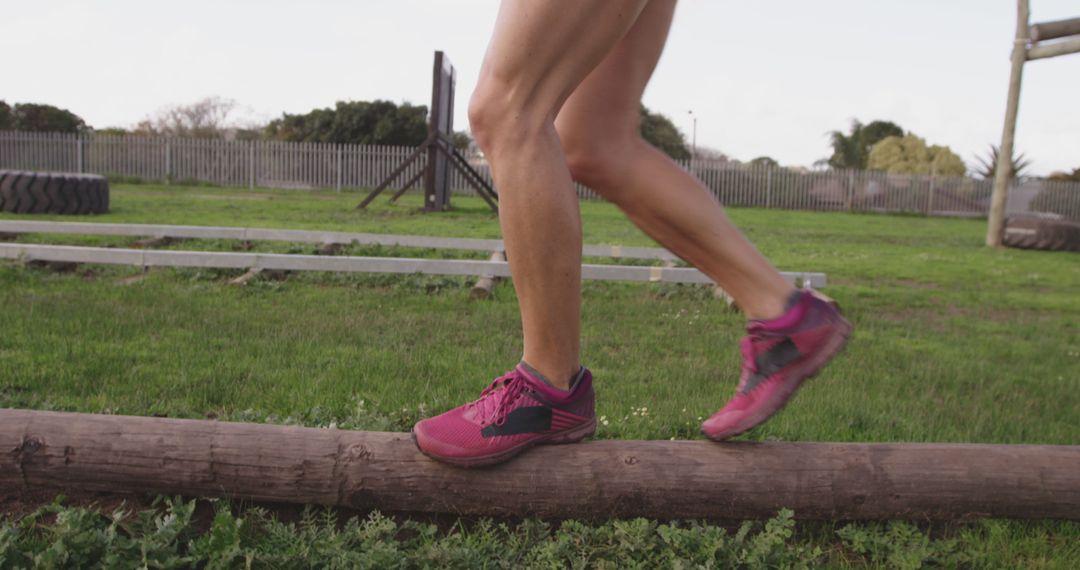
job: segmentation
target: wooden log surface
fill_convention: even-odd
[[[1065,37],[1076,34],[1080,34],[1080,17],[1068,19],[1048,22],[1037,23],[1031,26],[1029,34],[1032,42],[1038,42]]]
[[[419,453],[407,433],[366,432],[273,425],[0,409],[0,485],[69,489],[235,497],[261,501],[344,506],[398,512],[432,512],[468,515],[598,518],[613,516],[740,519],[769,517],[785,506],[804,519],[944,519],[988,517],[1080,519],[1080,446],[1029,445],[798,443],[715,443],[703,441],[597,441],[574,445],[537,447],[505,465],[471,471],[440,464]]]

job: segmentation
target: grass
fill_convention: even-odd
[[[237,273],[212,270],[159,270],[134,285],[116,285],[132,269],[100,266],[73,274],[56,274],[4,264],[0,274],[0,406],[282,422],[364,429],[408,429],[415,420],[466,401],[520,356],[519,321],[513,289],[504,283],[491,302],[467,303],[467,278],[296,273],[286,281],[259,280],[243,288],[226,286],[224,279]],[[983,221],[738,209],[729,215],[781,269],[827,272],[830,292],[856,326],[856,335],[845,355],[805,388],[786,411],[746,438],[812,441],[910,441],[1080,444],[1080,257],[1072,254],[982,248]],[[694,438],[700,421],[726,400],[736,380],[741,316],[725,312],[701,287],[589,282],[584,287],[583,358],[596,375],[601,438]],[[297,228],[498,238],[498,221],[479,200],[456,199],[457,211],[418,215],[414,196],[393,207],[380,200],[368,211],[355,211],[356,194],[120,185],[113,189],[113,211],[89,221]],[[957,540],[957,552],[983,552],[989,565],[1009,566],[1014,557],[1045,566],[1076,566],[1080,554],[1059,544],[1078,535],[1075,523],[991,522],[947,527],[944,540]],[[581,205],[587,243],[654,245],[609,205],[590,201]],[[884,564],[830,529],[806,525],[813,537],[784,543],[793,550],[802,542],[823,547],[824,559],[841,565]],[[118,238],[23,236],[19,241],[124,245]],[[353,247],[351,254],[462,255],[458,252]],[[855,526],[870,540],[899,541],[891,527]],[[257,244],[264,251],[310,251],[310,244]],[[230,249],[231,241],[179,243],[176,248]],[[931,540],[927,528],[911,536]]]

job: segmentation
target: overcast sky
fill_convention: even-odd
[[[277,0],[11,0],[3,2],[3,32],[0,36],[0,97],[10,102],[44,102],[68,108],[96,127],[129,126],[164,106],[215,95],[237,100],[250,118],[264,120],[333,105],[335,101],[385,99],[429,105],[432,51],[445,50],[458,70],[456,125],[466,126],[465,101],[472,90],[498,5],[495,0],[309,0],[304,2]],[[948,145],[968,162],[1000,138],[1015,14],[1015,0],[684,0],[678,9],[668,45],[644,99],[646,105],[669,116],[691,138],[690,109],[698,119],[697,142],[745,161],[766,154],[787,165],[808,165],[828,155],[827,131],[847,128],[851,120],[889,119],[935,144]],[[1017,144],[1032,160],[1035,175],[1080,166],[1080,54],[1030,63],[1026,67]],[[1080,16],[1079,0],[1033,0],[1033,22]]]

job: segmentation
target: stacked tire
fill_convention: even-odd
[[[103,176],[88,174],[0,170],[0,211],[20,214],[31,213],[45,213],[78,215],[107,213],[109,208],[109,188],[107,180]]]
[[[1074,222],[1051,215],[1026,214],[1009,216],[1006,220],[1003,242],[1007,247],[1056,251],[1080,251],[1080,223]]]

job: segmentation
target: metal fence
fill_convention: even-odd
[[[120,179],[181,183],[195,182],[234,186],[304,189],[329,188],[340,190],[374,187],[414,150],[410,147],[150,137],[26,133],[0,131],[0,168],[84,172],[93,172]],[[984,217],[988,210],[992,181],[961,177],[902,175],[865,171],[813,171],[776,167],[755,167],[714,160],[683,161],[682,166],[696,175],[725,206],[825,211],[867,211],[945,216]],[[1080,221],[1080,183],[1020,180],[1010,190],[1008,213],[1038,212]],[[458,172],[452,172],[452,191],[463,196],[474,193]],[[391,188],[400,189],[400,185],[424,168],[426,157],[412,165]],[[490,183],[490,170],[482,157],[475,156],[469,160]],[[578,195],[585,200],[599,198],[592,190],[578,185]]]

